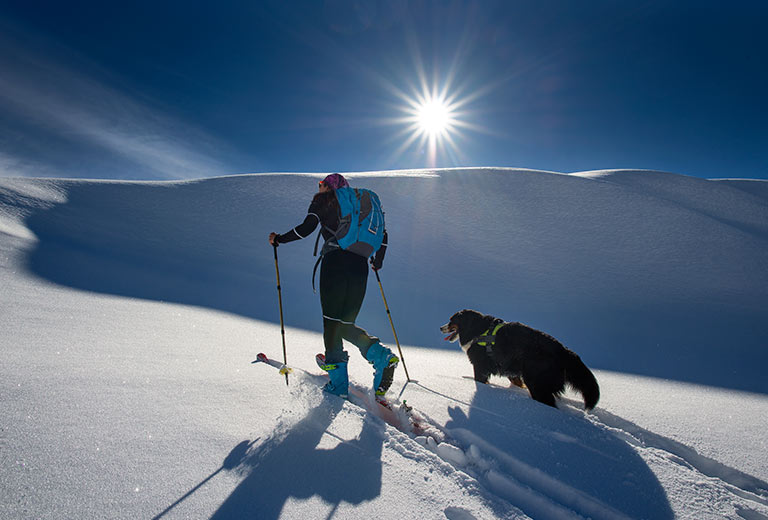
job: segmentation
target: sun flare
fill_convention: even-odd
[[[420,105],[417,110],[417,122],[420,130],[425,134],[429,136],[438,136],[448,131],[452,121],[452,115],[448,106],[438,99],[430,99]]]
[[[460,143],[466,140],[465,131],[479,131],[480,127],[466,120],[473,115],[467,106],[480,95],[480,91],[465,92],[464,88],[453,88],[450,77],[443,85],[430,85],[423,73],[419,74],[420,83],[411,87],[410,92],[394,88],[393,91],[402,103],[394,107],[402,115],[391,118],[390,122],[401,126],[401,131],[395,138],[403,138],[402,142],[393,153],[393,157],[399,157],[409,150],[413,151],[418,160],[425,160],[427,166],[434,167],[441,162],[455,165],[465,159]]]

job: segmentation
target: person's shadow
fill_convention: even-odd
[[[233,469],[245,475],[244,479],[211,517],[217,519],[278,518],[287,500],[292,497],[302,499],[317,496],[330,505],[329,512],[333,512],[342,501],[355,505],[381,495],[382,465],[381,459],[383,439],[380,429],[367,417],[359,437],[350,441],[343,441],[330,450],[316,447],[344,403],[339,399],[327,397],[323,402],[310,411],[308,415],[284,435],[279,431],[259,446],[251,448],[241,456],[241,460]]]

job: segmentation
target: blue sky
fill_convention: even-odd
[[[257,172],[317,172],[465,166],[521,167],[565,172],[620,168],[656,169],[710,178],[727,177],[768,178],[768,38],[765,30],[768,2],[552,1],[305,1],[268,0],[260,2],[2,2],[0,15],[0,175],[144,179],[170,179]],[[430,138],[413,125],[418,103],[436,97],[452,107],[451,128]]]

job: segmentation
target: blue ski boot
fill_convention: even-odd
[[[399,362],[399,358],[393,354],[391,350],[383,346],[377,342],[369,347],[366,356],[367,360],[374,366],[374,375],[373,386],[376,396],[380,397],[384,396],[393,382],[394,372],[396,367]]]
[[[318,353],[317,358],[319,367],[328,372],[330,381],[323,386],[324,391],[344,398],[348,398],[348,389],[349,383],[347,367],[347,362],[343,362],[326,364],[324,355]]]

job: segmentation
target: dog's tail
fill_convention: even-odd
[[[599,399],[600,395],[599,387],[596,379],[594,375],[582,361],[579,356],[566,348],[565,373],[565,379],[570,385],[581,393],[584,399],[585,409],[588,411],[595,407]]]

